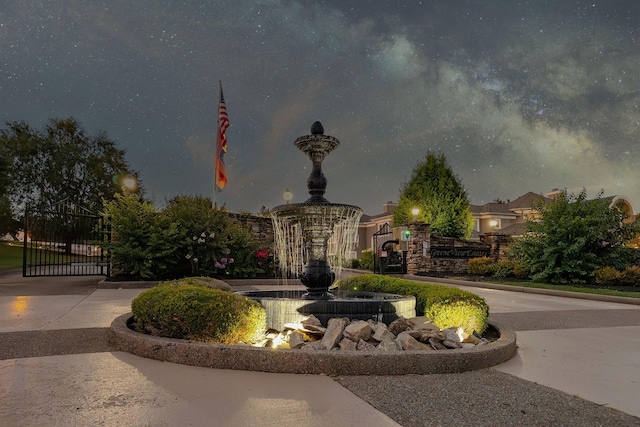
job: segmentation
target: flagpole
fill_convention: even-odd
[[[218,141],[220,130],[220,122],[219,111],[222,94],[221,83],[219,79],[219,101],[217,105],[217,109],[216,114],[217,118],[216,133],[216,138],[214,156],[214,164],[213,185],[212,204],[212,208],[215,209],[216,207],[217,180],[217,167],[218,145]]]

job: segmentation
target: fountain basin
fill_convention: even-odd
[[[367,320],[372,319],[389,324],[400,317],[410,318],[415,317],[415,297],[384,293],[364,292],[335,290],[330,293],[332,298],[311,300],[303,298],[305,290],[273,290],[269,291],[246,291],[238,293],[259,302],[265,309],[267,313],[267,328],[283,332],[285,323],[298,323],[312,313],[325,327],[330,318],[345,317],[354,320]]]

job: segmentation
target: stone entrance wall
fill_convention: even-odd
[[[269,250],[272,255],[275,247],[275,239],[273,226],[271,218],[267,217],[247,214],[238,214],[230,213],[230,216],[244,227],[252,231],[262,247]]]
[[[411,234],[407,256],[407,274],[418,275],[432,275],[459,274],[467,272],[468,259],[490,254],[491,245],[478,242],[472,242],[459,239],[431,236],[429,224],[413,222],[408,225]]]

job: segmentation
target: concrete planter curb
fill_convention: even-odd
[[[246,346],[209,344],[146,335],[134,331],[127,326],[131,318],[131,312],[117,318],[112,322],[109,335],[110,344],[119,350],[143,357],[163,361],[201,367],[281,373],[341,375],[376,375],[435,374],[456,373],[487,368],[505,362],[514,356],[517,350],[515,332],[493,324],[500,334],[500,338],[494,342],[471,349],[441,350],[436,351],[368,352],[276,350]]]

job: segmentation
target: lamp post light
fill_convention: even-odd
[[[138,186],[138,184],[136,176],[126,176],[121,179],[121,186],[122,190],[125,195],[133,194],[136,190]]]
[[[289,204],[289,203],[292,199],[293,195],[288,188],[287,188],[283,194],[283,199],[285,200],[285,204]]]
[[[413,220],[414,222],[417,221],[417,216],[420,212],[420,209],[417,207],[413,207],[415,208],[412,208],[411,212],[413,216]]]

